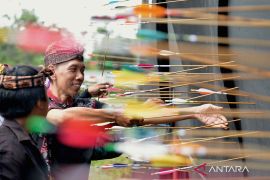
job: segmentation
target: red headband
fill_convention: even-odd
[[[45,57],[44,62],[45,60],[45,66],[47,66],[50,64],[57,64],[75,59],[83,60],[83,54],[84,50],[81,44],[73,40],[67,39],[69,40],[63,40],[55,42],[48,47],[45,53]]]

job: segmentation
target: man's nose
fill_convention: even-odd
[[[76,76],[76,79],[83,80],[84,78],[84,74],[80,72],[78,72]]]

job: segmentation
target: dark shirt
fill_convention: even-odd
[[[37,147],[35,143],[29,134],[25,132],[19,124],[14,120],[4,120],[2,125],[0,125],[0,179],[3,180],[48,180],[48,173],[46,164]]]

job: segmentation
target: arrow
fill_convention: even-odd
[[[235,54],[231,54],[225,53],[227,54],[217,53],[184,53],[186,52],[181,53],[168,50],[163,49],[159,49],[154,47],[150,45],[133,45],[135,46],[131,46],[129,49],[132,54],[136,56],[143,56],[148,57],[159,56],[172,56],[189,55],[195,55],[212,56],[232,56]],[[98,56],[96,53],[95,56]],[[102,54],[101,56],[103,56]]]
[[[110,5],[123,2],[130,1],[128,0],[112,0],[106,4],[102,5],[105,6]]]
[[[215,91],[204,88],[200,88],[198,89],[191,89],[191,92],[198,92],[198,93],[203,95],[214,94],[221,94],[225,95],[229,94],[221,91]]]
[[[163,67],[196,67],[200,66],[199,67],[203,66],[212,67],[219,67],[219,65],[163,65],[149,64],[139,63],[141,64],[133,65],[128,65],[130,66],[139,67],[145,69],[149,69]],[[230,66],[236,66],[234,65],[227,65]]]
[[[171,105],[173,104],[177,105],[184,104],[202,104],[206,103],[219,104],[257,104],[254,102],[235,102],[219,101],[195,101],[187,100],[179,98],[174,98],[170,100],[165,100],[165,102],[170,103],[167,105]]]
[[[252,23],[257,25],[258,26],[268,26],[269,28],[269,20],[261,19],[250,18],[234,16],[230,16],[219,14],[215,14],[207,13],[200,11],[196,11],[181,9],[167,9],[161,6],[155,5],[141,4],[143,5],[137,6],[133,9],[133,13],[139,17],[143,17],[142,20],[144,19],[148,21],[167,16],[175,16],[187,18],[202,18],[204,23],[207,22],[218,22],[219,25],[222,22],[227,25],[234,25],[238,26],[242,25],[246,26],[250,26]],[[182,21],[186,19],[177,19],[173,18],[175,19],[170,19],[172,24],[178,21],[183,22],[189,22],[187,21]],[[169,21],[166,17],[162,20]],[[195,22],[193,21],[188,21],[191,22]]]

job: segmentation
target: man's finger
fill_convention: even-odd
[[[224,108],[219,106],[213,105],[212,104],[212,108],[216,110],[220,110]]]
[[[108,91],[108,90],[104,88],[100,88],[99,91],[104,92]]]
[[[227,124],[228,124],[227,119],[225,116],[221,115],[219,115],[219,118],[224,122]]]
[[[106,88],[111,87],[114,85],[112,84],[107,82],[105,83],[99,83],[98,85],[105,87],[108,87]]]

